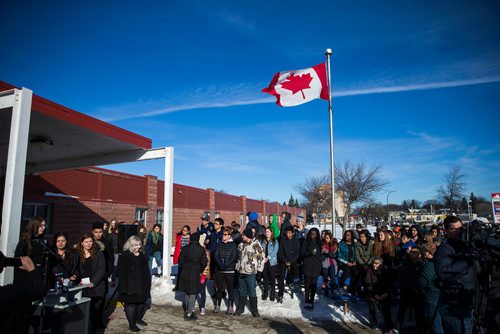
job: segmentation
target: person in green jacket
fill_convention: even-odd
[[[268,218],[268,225],[271,230],[273,233],[275,239],[279,239],[278,238],[280,235],[280,228],[278,224],[278,218],[276,214],[270,214]]]

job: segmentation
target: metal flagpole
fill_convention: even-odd
[[[330,58],[332,54],[332,51],[329,47],[325,52],[327,59],[327,79],[329,98],[329,109],[330,131],[330,153],[331,175],[331,186],[332,216],[332,229],[333,237],[336,238],[336,229],[335,198],[334,175],[334,161],[333,128],[333,123],[332,100],[331,85]]]

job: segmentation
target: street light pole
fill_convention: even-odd
[[[386,197],[386,201],[387,217],[387,222],[389,223],[390,218],[389,216],[389,212],[388,203],[389,205],[388,199],[390,194],[396,192],[396,190],[392,190],[388,192]]]

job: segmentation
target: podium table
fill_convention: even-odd
[[[86,297],[81,297],[81,290],[87,286],[78,286],[70,289],[66,297],[49,292],[43,302],[44,314],[43,318],[42,333],[58,334],[56,333],[84,334],[88,334],[89,325],[90,303],[91,299]],[[32,318],[29,334],[37,334],[39,325],[40,317],[42,309],[42,301],[37,301],[33,303],[36,309]]]

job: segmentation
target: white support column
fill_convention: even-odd
[[[174,161],[174,148],[171,147],[166,148],[165,163],[165,170],[164,203],[164,218],[163,231],[164,235],[163,244],[163,268],[162,275],[168,279],[170,279],[171,273],[172,259],[171,255],[172,251],[173,219],[173,183]]]
[[[0,241],[0,249],[6,256],[10,257],[14,255],[14,251],[19,239],[22,207],[24,186],[30,120],[32,101],[32,91],[28,89],[24,88],[22,90],[14,89],[12,93],[14,98],[8,95],[0,96],[0,100],[3,102],[10,100],[12,104],[12,113],[8,154],[5,175],[5,183]],[[0,286],[13,282],[13,270],[11,267],[5,269],[0,276]],[[5,107],[5,103],[0,103]]]

